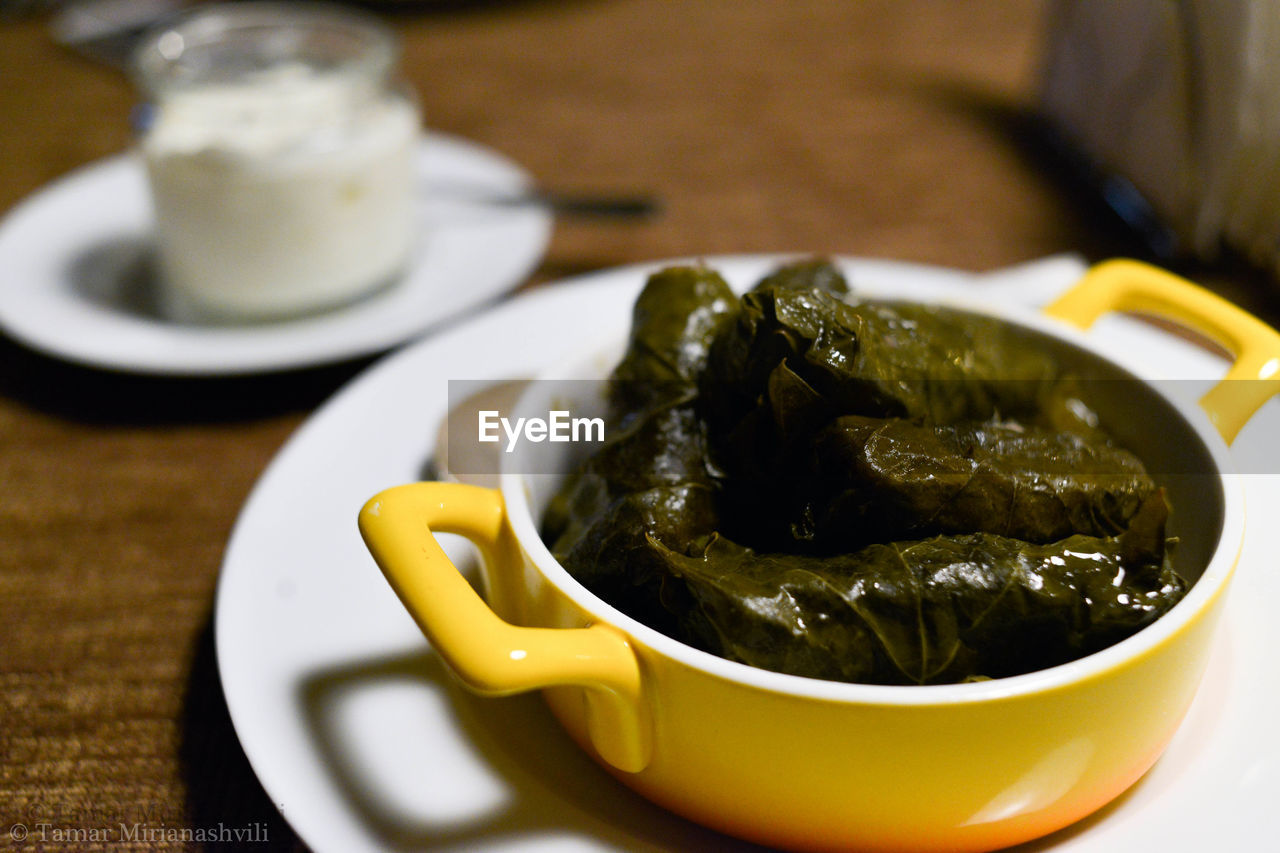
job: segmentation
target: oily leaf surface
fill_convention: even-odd
[[[710,269],[680,266],[654,274],[637,300],[627,352],[611,377],[606,443],[569,476],[544,515],[543,535],[562,564],[587,587],[627,614],[687,644],[758,667],[810,677],[889,684],[931,684],[1019,674],[1087,655],[1135,633],[1178,602],[1186,586],[1169,567],[1164,529],[1169,507],[1138,458],[1111,441],[1078,383],[1023,334],[991,319],[911,305],[858,301],[837,267],[821,259],[792,263],[773,272],[739,300]]]
[[[837,419],[817,434],[807,468],[810,479],[801,512],[814,517],[815,537],[831,548],[888,538],[913,538],[941,533],[989,532],[1037,543],[1057,541],[1075,533],[1104,536],[1121,533],[1156,486],[1137,457],[1105,439],[1087,439],[1079,434],[1003,422],[968,422],[933,427],[901,419],[878,419],[850,416]]]
[[[1149,544],[1163,542],[1164,497],[1156,493],[1138,531],[1130,538],[1075,535],[1041,546],[998,535],[982,533],[871,545],[853,553],[824,557],[759,553],[717,536],[701,553],[690,555],[656,546],[670,575],[686,584],[692,606],[678,621],[686,637],[716,654],[761,668],[824,679],[887,684],[950,683],[974,676],[1003,677],[1046,668],[1104,648],[1149,624],[1182,596],[1185,585]]]

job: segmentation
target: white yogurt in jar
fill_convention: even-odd
[[[170,89],[156,106],[152,122],[141,141],[153,197],[162,299],[178,317],[232,321],[271,318],[316,311],[343,303],[392,281],[405,267],[415,235],[413,157],[421,123],[414,103],[394,91],[297,63],[287,63],[227,80]]]

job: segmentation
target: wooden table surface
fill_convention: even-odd
[[[823,2],[610,0],[397,5],[388,18],[403,36],[406,77],[419,93],[429,126],[491,146],[522,164],[545,185],[566,190],[652,192],[663,201],[662,215],[643,223],[560,221],[545,258],[525,287],[595,268],[677,255],[795,250],[886,257],[980,271],[1065,251],[1095,259],[1143,249],[1043,148],[1032,121],[1045,10],[1029,0]],[[32,352],[0,334],[0,834],[17,825],[70,829],[138,822],[173,827],[264,822],[271,847],[301,846],[254,778],[236,739],[219,687],[210,625],[222,551],[241,504],[274,453],[319,403],[368,364],[368,360],[244,379],[155,379],[71,366]],[[54,45],[45,16],[0,20],[0,212],[75,167],[127,148],[133,92],[122,74]],[[1213,287],[1274,321],[1280,310],[1270,282],[1245,270],[1204,270]]]

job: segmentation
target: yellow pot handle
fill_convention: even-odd
[[[443,660],[471,690],[488,695],[504,695],[540,688],[571,685],[586,688],[588,733],[601,757],[622,771],[637,772],[649,763],[650,737],[637,659],[626,637],[607,625],[562,629],[518,627],[498,616],[457,570],[436,541],[433,531],[460,534],[478,545],[492,578],[522,570],[524,556],[506,519],[504,502],[499,491],[461,484],[424,482],[394,487],[371,498],[359,513],[359,528],[372,555],[401,600]],[[489,597],[509,616],[517,612],[517,606],[503,598],[514,593],[496,584]]]
[[[1228,445],[1260,407],[1280,390],[1280,334],[1257,318],[1211,292],[1162,269],[1132,260],[1111,260],[1092,267],[1076,285],[1043,310],[1046,314],[1085,329],[1108,311],[1138,311],[1175,321],[1212,339],[1236,358],[1225,377],[1198,401]]]

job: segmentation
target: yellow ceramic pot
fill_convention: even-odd
[[[977,683],[917,687],[857,685],[802,678],[752,668],[692,649],[636,622],[589,593],[555,561],[537,534],[541,514],[558,481],[556,476],[504,473],[500,491],[455,484],[419,483],[394,487],[372,498],[359,515],[362,533],[379,566],[440,655],[471,689],[497,695],[542,688],[555,714],[580,745],[625,783],[657,803],[700,823],[757,842],[794,849],[985,851],[1032,839],[1076,821],[1125,791],[1156,761],[1185,714],[1204,671],[1212,635],[1244,536],[1243,498],[1229,471],[1227,443],[1276,388],[1280,337],[1262,323],[1196,286],[1136,262],[1114,261],[1099,266],[1043,313],[988,311],[1044,335],[1045,344],[1125,379],[1099,408],[1124,443],[1137,447],[1171,494],[1182,573],[1196,579],[1186,598],[1156,623],[1115,646],[1077,661],[1026,675]],[[1080,331],[1109,310],[1139,310],[1172,319],[1209,336],[1237,357],[1229,374],[1192,407],[1106,362]],[[477,544],[485,557],[484,600],[457,573],[433,538],[434,531],[462,534]]]

